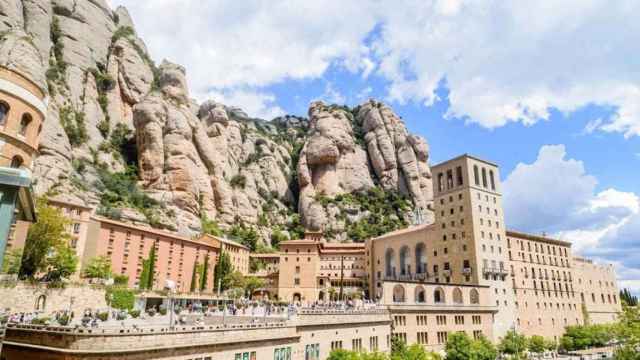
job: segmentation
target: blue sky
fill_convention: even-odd
[[[125,4],[156,62],[165,58],[186,66],[192,95],[200,101],[212,98],[229,105],[240,106],[251,115],[268,119],[283,113],[305,115],[310,102],[317,99],[354,106],[372,96],[388,102],[405,121],[411,132],[423,135],[431,146],[431,163],[436,163],[466,152],[497,162],[501,167],[507,223],[516,229],[538,233],[543,231],[574,243],[576,251],[616,265],[622,284],[640,292],[640,260],[628,254],[640,249],[640,86],[640,22],[635,21],[640,11],[640,3],[575,0],[526,2],[493,0],[480,1],[446,0],[288,2],[284,1],[110,0],[113,6]]]

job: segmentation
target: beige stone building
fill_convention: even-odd
[[[507,231],[507,248],[509,259],[509,269],[511,282],[516,296],[517,317],[516,322],[517,330],[527,335],[544,335],[549,338],[558,339],[563,334],[565,326],[584,324],[581,301],[574,289],[575,270],[572,266],[572,255],[570,243],[553,239],[543,236],[538,236],[512,231]]]
[[[596,264],[591,260],[580,257],[573,257],[574,275],[574,283],[577,297],[579,293],[581,303],[584,305],[583,309],[584,321],[587,323],[609,323],[615,321],[621,310],[621,304],[619,298],[619,290],[614,269],[611,264],[604,265]]]

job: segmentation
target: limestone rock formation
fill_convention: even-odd
[[[429,210],[432,210],[433,192],[430,168],[428,164],[429,154],[429,148],[425,139],[419,136],[409,134],[403,121],[386,104],[371,100],[359,107],[357,115],[358,121],[362,124],[365,140],[373,168],[380,183],[384,190],[395,190],[407,195],[412,199],[416,207],[424,213],[430,214]]]
[[[196,235],[204,224],[217,223],[218,227],[229,234],[250,234],[255,230],[264,244],[302,236],[305,228],[324,231],[327,239],[337,241],[358,239],[374,234],[369,228],[384,231],[407,225],[415,208],[422,209],[428,220],[432,198],[428,145],[423,138],[409,134],[401,119],[386,105],[371,101],[353,109],[319,103],[311,104],[307,118],[287,115],[268,121],[251,118],[241,109],[212,101],[197,104],[189,95],[184,68],[167,61],[156,67],[135,28],[133,20],[125,8],[110,9],[106,0],[0,0],[0,64],[21,71],[48,91],[49,108],[40,139],[39,155],[34,164],[37,194],[61,194],[95,208],[98,214],[129,222],[180,231],[186,235]]]

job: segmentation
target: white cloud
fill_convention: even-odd
[[[220,91],[214,90],[196,97],[199,101],[203,101],[207,99],[211,99],[229,106],[239,107],[250,116],[267,120],[271,120],[276,117],[284,115],[285,111],[275,104],[276,98],[272,94],[256,92],[251,90],[242,90]]]
[[[187,69],[190,83],[196,92],[204,92],[210,88],[219,88],[268,85],[288,79],[320,78],[333,62],[339,61],[354,72],[370,68],[369,49],[362,44],[365,37],[375,24],[375,18],[367,11],[363,11],[358,2],[327,1],[319,2],[310,1],[293,3],[281,1],[264,2],[260,1],[140,0],[113,0],[114,5],[125,5],[131,12],[140,34],[144,38],[156,59],[166,58],[184,65]]]
[[[509,227],[534,233],[547,232],[553,236],[573,243],[574,251],[597,259],[602,262],[615,263],[619,279],[627,281],[629,286],[640,283],[640,259],[636,255],[640,249],[640,244],[637,240],[640,236],[640,199],[636,193],[625,192],[610,188],[596,193],[597,179],[586,171],[583,162],[573,159],[568,159],[564,145],[547,145],[540,149],[537,159],[531,164],[519,163],[503,183],[505,216]]]
[[[331,82],[327,82],[325,86],[324,93],[316,100],[321,100],[327,103],[342,104],[346,104],[346,97],[337,89],[334,86]]]
[[[385,76],[392,80],[389,96],[397,101],[418,100],[431,104],[439,80],[445,79],[450,91],[451,106],[447,116],[462,117],[490,128],[502,126],[510,121],[519,121],[528,125],[549,117],[549,107],[568,113],[590,103],[614,105],[618,108],[614,116],[601,126],[602,130],[622,132],[629,136],[640,134],[640,72],[627,55],[640,50],[640,44],[627,42],[628,34],[638,32],[640,25],[631,14],[640,12],[640,3],[613,3],[602,0],[588,0],[517,2],[491,0],[487,1],[434,1],[414,2],[407,6],[390,5],[386,8],[381,39],[376,48],[381,60],[380,69]]]
[[[568,114],[588,104],[605,105],[614,109],[611,117],[604,119],[592,129],[622,133],[628,136],[640,135],[640,69],[633,59],[640,49],[640,41],[630,41],[629,34],[640,34],[640,22],[635,20],[640,12],[640,2],[614,2],[603,0],[543,0],[531,2],[504,1],[436,0],[394,2],[329,0],[320,2],[249,1],[145,0],[113,0],[114,5],[123,4],[129,8],[156,60],[165,57],[187,66],[190,83],[197,93],[212,88],[260,87],[292,79],[320,78],[333,63],[366,77],[373,72],[389,80],[388,98],[398,102],[419,101],[428,105],[437,100],[435,91],[444,79],[450,90],[448,116],[462,118],[489,128],[499,127],[515,120],[530,125],[549,117],[550,107]]]

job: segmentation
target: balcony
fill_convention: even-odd
[[[442,275],[446,277],[450,277],[451,275],[451,270],[449,269],[445,269],[442,271]]]
[[[462,269],[463,276],[464,275],[471,275],[472,273],[472,268],[470,267],[466,267]]]
[[[504,268],[487,267],[483,267],[483,274],[487,275],[506,276],[509,274],[508,270]]]

